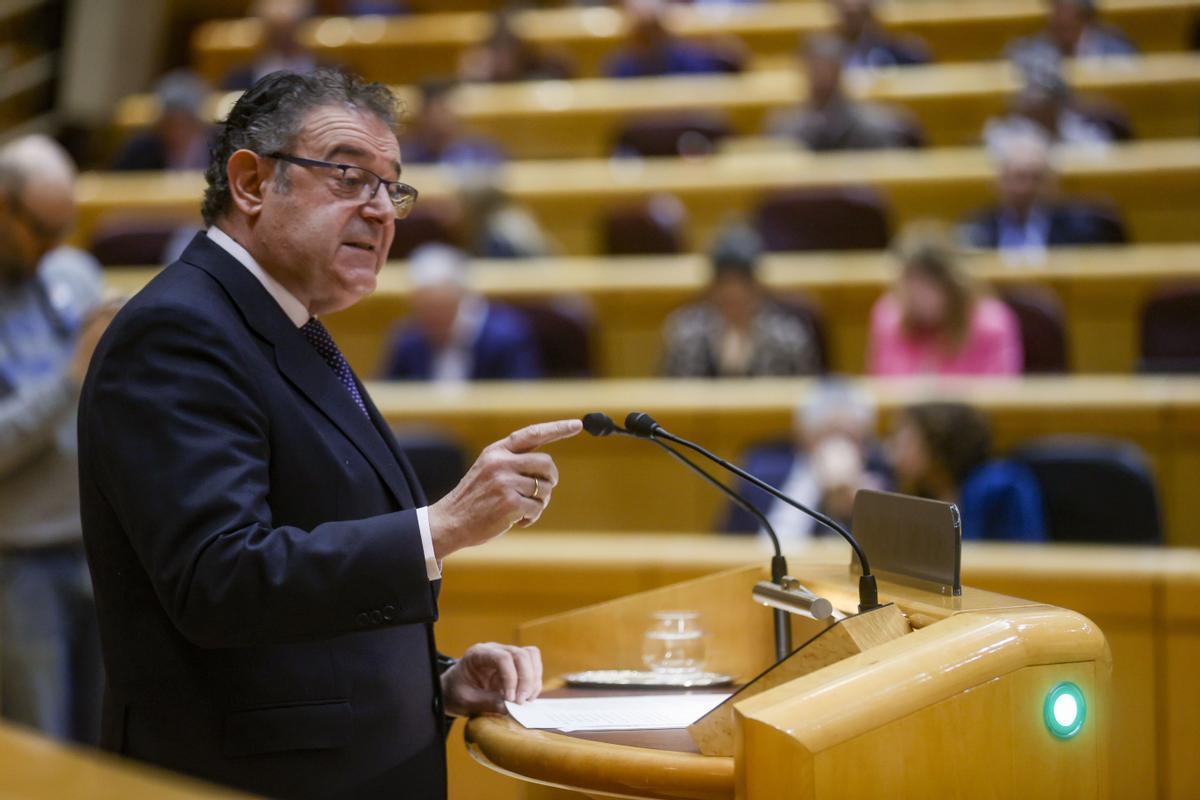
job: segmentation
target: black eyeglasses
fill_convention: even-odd
[[[265,155],[267,157],[306,167],[317,167],[337,170],[341,173],[333,185],[334,194],[342,198],[365,203],[374,198],[381,185],[385,187],[388,196],[393,205],[396,217],[402,219],[409,215],[418,197],[418,191],[410,185],[399,181],[390,181],[363,167],[349,164],[329,162],[295,156],[287,153],[277,152]]]

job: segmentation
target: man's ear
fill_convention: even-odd
[[[261,212],[267,183],[272,174],[271,165],[266,164],[267,160],[250,150],[240,149],[231,154],[226,166],[227,175],[233,205],[246,216],[255,217]]]

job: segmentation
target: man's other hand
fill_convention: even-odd
[[[504,712],[504,701],[523,703],[536,698],[540,694],[542,683],[542,662],[538,647],[521,647],[490,642],[472,645],[455,664],[441,676],[444,703],[447,713],[457,716],[466,716],[473,713]]]

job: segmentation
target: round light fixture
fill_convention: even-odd
[[[1055,736],[1062,739],[1070,739],[1078,733],[1085,721],[1087,709],[1082,690],[1073,682],[1064,682],[1057,685],[1047,694],[1043,709],[1045,722],[1050,732]]]

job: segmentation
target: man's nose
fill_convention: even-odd
[[[395,217],[395,208],[384,185],[380,183],[373,194],[363,205],[363,215],[373,219],[377,219],[383,223]]]

